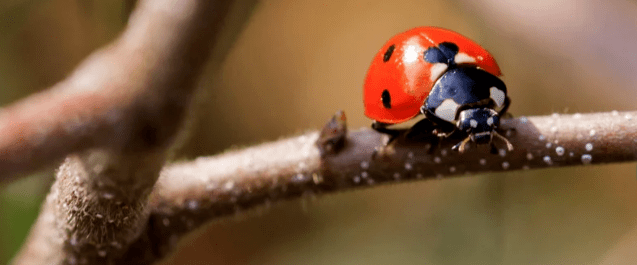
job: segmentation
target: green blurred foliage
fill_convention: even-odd
[[[33,222],[37,216],[40,208],[40,204],[44,197],[52,178],[51,172],[45,172],[32,175],[10,184],[0,190],[0,264],[6,264],[9,260],[22,244]]]

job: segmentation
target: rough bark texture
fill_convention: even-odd
[[[392,144],[384,146],[387,137],[370,129],[363,129],[347,134],[344,126],[334,126],[334,121],[328,123],[322,132],[312,132],[299,136],[211,157],[202,157],[193,161],[174,164],[165,167],[150,198],[151,217],[141,240],[136,243],[137,249],[156,249],[160,257],[172,249],[181,236],[216,218],[271,205],[278,201],[387,184],[419,180],[473,175],[487,172],[525,170],[543,168],[633,161],[637,159],[637,124],[631,121],[637,112],[612,112],[610,113],[561,115],[508,119],[503,120],[502,132],[514,146],[514,151],[508,152],[504,146],[493,155],[486,146],[469,148],[463,155],[450,150],[460,139],[447,138],[436,145],[432,145],[435,139],[421,139],[417,141],[400,138]],[[342,139],[342,145],[334,145],[338,139]]]
[[[190,0],[184,1],[161,0],[157,1],[140,1],[131,16],[128,27],[116,41],[87,58],[71,76],[46,92],[30,97],[3,110],[0,122],[0,168],[4,176],[42,165],[68,153],[79,152],[68,156],[56,174],[56,180],[26,243],[14,262],[20,264],[114,264],[143,231],[147,223],[150,210],[147,206],[148,198],[167,156],[167,152],[184,120],[194,93],[197,79],[210,53],[213,42],[229,9],[231,2]]]

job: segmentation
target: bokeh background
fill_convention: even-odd
[[[363,78],[373,55],[393,35],[416,26],[431,25],[453,29],[484,45],[498,60],[513,103],[510,110],[515,116],[636,109],[637,91],[637,2],[633,0],[393,0],[348,1],[344,0],[309,1],[273,0],[258,2],[223,61],[210,63],[201,81],[204,96],[198,101],[196,118],[187,141],[178,150],[177,159],[190,159],[320,128],[336,110],[344,109],[351,129],[370,125],[370,121],[363,116],[362,89]],[[164,264],[632,264],[637,258],[637,182],[635,163],[511,172],[386,186],[277,204],[267,210],[227,218],[206,226],[188,238]],[[0,107],[61,81],[86,55],[117,37],[125,25],[130,1],[64,0],[0,0]],[[23,241],[53,178],[53,167],[0,187],[0,265],[8,262]]]

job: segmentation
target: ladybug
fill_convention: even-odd
[[[505,115],[510,103],[505,84],[498,78],[501,74],[500,68],[491,54],[475,42],[453,31],[435,27],[418,27],[399,34],[391,38],[374,57],[365,79],[364,88],[364,97],[365,115],[373,120],[372,129],[395,136],[399,132],[387,126],[405,122],[421,114],[425,116],[424,120],[413,126],[412,130],[422,123],[433,125],[431,132],[441,137],[447,137],[457,132],[467,136],[461,141],[452,148],[462,153],[469,140],[479,144],[491,144],[492,150],[495,148],[492,142],[494,136],[504,141],[510,151],[513,147],[508,140],[496,131],[500,124],[500,117]]]

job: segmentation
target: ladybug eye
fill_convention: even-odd
[[[383,62],[387,62],[390,58],[395,48],[395,45],[391,45],[384,54],[383,58]]]
[[[382,92],[381,98],[383,105],[385,108],[390,109],[391,107],[391,97],[387,89]]]

